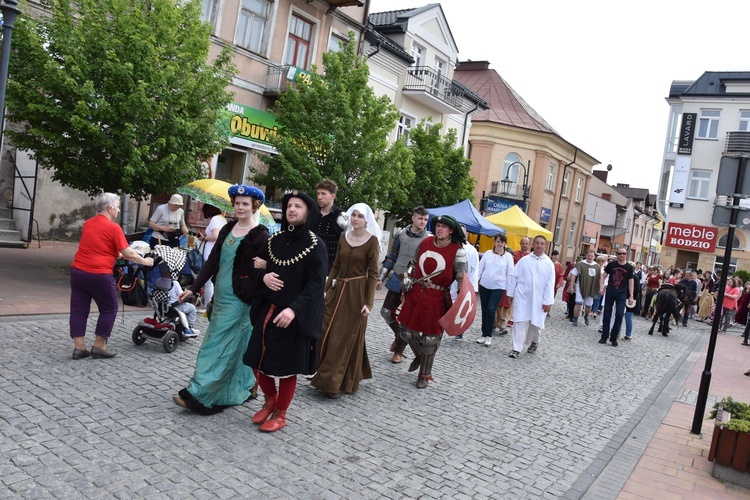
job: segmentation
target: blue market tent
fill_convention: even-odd
[[[467,198],[466,199],[454,205],[434,208],[428,208],[430,219],[429,227],[434,233],[434,227],[431,220],[433,216],[442,215],[448,215],[453,217],[460,223],[465,225],[468,232],[493,237],[499,233],[505,234],[505,230],[490,222],[480,214]]]

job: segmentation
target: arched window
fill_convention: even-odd
[[[728,233],[719,237],[719,239],[716,246],[719,248],[726,248]],[[732,250],[741,250],[741,244],[739,239],[735,233],[732,244]]]
[[[505,157],[501,179],[501,181],[507,178],[511,180],[515,184],[519,184],[519,179],[520,167],[518,163],[521,163],[521,158],[518,154],[514,153],[510,153]],[[519,162],[515,164],[515,162]]]

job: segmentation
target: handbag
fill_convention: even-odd
[[[191,270],[195,275],[199,274],[205,262],[203,256],[201,249],[203,245],[202,241],[198,248],[194,248],[190,250],[187,254],[187,259],[189,266]]]

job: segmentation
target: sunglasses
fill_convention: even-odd
[[[618,252],[617,255],[626,255],[628,254],[624,253]]]

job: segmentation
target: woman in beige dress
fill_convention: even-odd
[[[367,318],[372,310],[378,273],[380,231],[370,207],[362,202],[352,206],[347,212],[350,227],[341,235],[335,260],[325,286],[326,293],[322,336],[319,347],[320,355],[318,370],[310,383],[333,399],[340,397],[342,392],[349,393],[358,390],[360,380],[372,378],[370,363],[366,353],[365,336]]]

